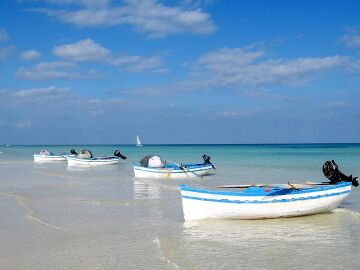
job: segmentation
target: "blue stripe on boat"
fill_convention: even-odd
[[[84,161],[111,161],[119,159],[116,157],[108,157],[100,158],[102,157],[88,158],[79,158],[69,157],[67,158],[71,160]]]
[[[298,190],[294,189],[285,189],[281,187],[277,188],[272,188],[267,192],[265,188],[250,188],[250,190],[240,191],[241,192],[225,191],[207,190],[195,188],[191,188],[184,184],[180,185],[180,189],[183,191],[186,191],[199,193],[219,195],[234,196],[268,196],[275,192],[283,190],[287,190],[290,192],[286,193],[291,195],[322,191],[340,188],[350,186],[353,184],[350,182],[342,182],[335,185],[333,185],[318,187],[302,189]]]
[[[53,157],[51,158],[65,157],[62,155],[54,155],[56,154],[48,155],[42,155],[34,154],[34,157]]]
[[[192,173],[201,171],[205,170],[209,170],[213,168],[210,166],[201,166],[190,168],[186,168],[187,170],[178,169],[170,168],[150,168],[139,166],[134,166],[134,169],[137,170],[149,172],[154,173],[161,173],[168,174],[169,172],[174,173]]]
[[[314,196],[295,198],[289,199],[276,199],[269,201],[265,201],[263,200],[259,201],[255,201],[243,200],[245,201],[237,200],[217,199],[202,198],[189,196],[182,196],[182,198],[204,201],[217,202],[224,203],[245,204],[257,204],[278,203],[284,203],[298,201],[303,201],[308,200],[317,199],[325,197],[331,197],[340,195],[350,193],[351,189],[346,191],[338,192],[336,193],[326,194]]]
[[[206,170],[208,169],[187,170],[189,171],[183,170],[166,170],[168,171],[160,170],[162,171],[158,170],[159,171],[153,170],[146,170],[138,168],[134,168],[137,170],[144,171],[152,173],[161,173],[168,174],[169,172],[174,173],[190,173],[188,172],[192,173],[201,171]]]

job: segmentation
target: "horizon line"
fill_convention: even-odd
[[[360,144],[360,142],[320,142],[314,142],[310,143],[183,143],[161,144],[143,144],[143,148],[145,146],[185,146],[190,145],[188,146],[195,145],[230,145],[324,145],[347,144]],[[117,143],[101,144],[87,143],[85,144],[1,144],[0,146],[6,147],[13,146],[111,146],[115,145],[130,146],[136,146],[136,144],[126,144],[122,143],[116,144]]]

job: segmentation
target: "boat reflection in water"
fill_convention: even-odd
[[[184,222],[184,234],[191,239],[205,239],[217,242],[226,242],[246,246],[247,241],[258,240],[295,242],[300,241],[320,241],[325,242],[338,241],[347,236],[343,232],[344,229],[341,220],[341,213],[330,213],[312,216],[289,218],[270,219],[258,220],[212,220],[190,221]]]
[[[186,256],[196,267],[210,263],[212,268],[219,267],[223,269],[303,269],[311,265],[311,269],[350,269],[360,261],[356,256],[356,247],[359,239],[354,228],[350,226],[356,217],[347,213],[328,213],[313,216],[257,220],[211,220],[189,221],[184,222],[181,243],[178,249],[186,252]]]
[[[159,184],[151,179],[149,180],[151,181],[146,181],[146,179],[141,180],[135,179],[134,180],[134,199],[159,199],[160,197],[160,188]]]

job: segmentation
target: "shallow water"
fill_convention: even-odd
[[[360,145],[224,145],[150,146],[139,147],[129,146],[85,146],[98,155],[111,155],[117,147],[129,158],[118,165],[94,168],[68,168],[65,162],[40,164],[32,162],[32,154],[43,148],[56,152],[68,152],[72,146],[20,146],[0,147],[0,269],[305,269],[356,269],[360,263],[359,251],[360,245],[360,188],[354,190],[343,204],[332,213],[298,218],[248,221],[217,221],[183,222],[179,184],[186,183],[192,186],[215,186],[220,184],[275,183],[314,181],[325,181],[320,168],[325,160],[334,159],[345,174],[360,175]],[[203,153],[209,154],[217,168],[214,175],[199,179],[165,180],[133,179],[132,163],[149,153],[160,154],[163,158],[177,162],[199,162]],[[77,146],[78,151],[85,147]]]

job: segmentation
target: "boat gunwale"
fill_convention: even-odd
[[[268,189],[260,187],[253,188],[249,189],[250,188],[246,188],[242,191],[221,191],[197,188],[193,188],[189,187],[185,184],[181,184],[180,187],[180,191],[183,191],[203,194],[216,195],[221,195],[238,197],[247,196],[274,196],[274,192],[281,190],[285,190],[285,188],[280,187],[276,188],[276,187]],[[350,182],[341,182],[335,185],[324,186],[311,188],[302,189],[296,190],[298,189],[288,189],[291,195],[299,194],[303,194],[315,192],[326,191],[350,186],[353,184]],[[271,191],[265,191],[269,189]],[[286,194],[281,194],[284,195]]]
[[[323,194],[314,196],[298,197],[299,198],[284,199],[280,199],[266,200],[262,199],[258,200],[237,200],[221,199],[205,198],[188,196],[186,195],[182,196],[182,198],[187,199],[203,201],[212,202],[223,203],[244,204],[260,204],[281,203],[286,203],[299,201],[314,200],[322,198],[340,196],[338,195],[348,194],[352,191],[350,190],[345,190],[347,191],[343,191],[334,193]],[[278,196],[274,196],[272,197],[276,197]]]
[[[119,160],[119,158],[114,156],[115,157],[106,157],[108,158],[102,157],[85,158],[68,157],[65,158],[68,160],[84,162],[106,162],[110,161]]]
[[[46,155],[34,154],[33,156],[37,158],[68,158],[66,157],[70,154],[56,154]]]
[[[189,168],[187,167],[186,169],[176,168],[163,168],[165,167],[159,168],[154,168],[146,167],[136,164],[133,165],[134,169],[135,170],[142,171],[150,173],[165,173],[163,174],[169,173],[170,170],[172,174],[173,173],[181,173],[196,172],[200,171],[209,170],[213,168],[212,165],[208,165],[208,164],[205,165],[193,166],[193,168]],[[193,164],[187,164],[188,166]]]

